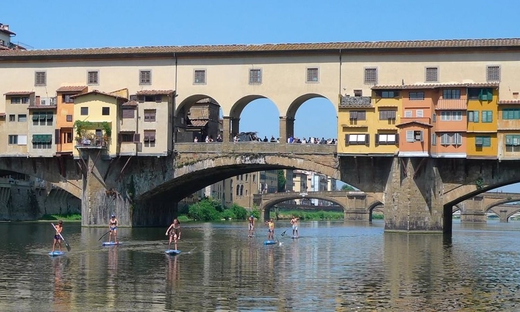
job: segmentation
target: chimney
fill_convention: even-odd
[[[1,26],[0,25],[1,29],[6,30],[8,31],[9,29],[9,25],[3,24]]]

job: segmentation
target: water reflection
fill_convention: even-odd
[[[83,310],[123,311],[140,310],[153,311],[174,310],[189,311],[240,310],[281,311],[380,311],[476,311],[515,311],[520,307],[516,294],[520,289],[520,254],[517,247],[520,236],[520,223],[479,225],[471,227],[454,224],[454,237],[448,240],[441,235],[421,235],[384,233],[383,224],[348,224],[329,222],[300,223],[301,237],[293,240],[289,237],[278,237],[282,244],[267,246],[263,244],[265,235],[249,238],[242,224],[183,224],[183,235],[178,247],[183,251],[179,256],[165,256],[164,229],[146,228],[124,229],[125,245],[102,248],[99,239],[106,229],[81,228],[79,224],[66,224],[67,238],[73,249],[63,257],[52,258],[47,255],[53,230],[48,224],[31,223],[17,224],[0,224],[0,235],[9,239],[0,242],[0,311],[60,311]],[[276,226],[282,229],[285,224],[281,223]]]

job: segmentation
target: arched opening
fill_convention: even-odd
[[[199,94],[188,97],[178,105],[175,111],[174,124],[174,142],[182,143],[183,142],[215,142],[222,141],[222,128],[221,123],[222,117],[222,109],[218,102],[206,95]]]
[[[270,99],[264,98],[258,98],[251,101],[241,108],[242,110],[239,116],[240,125],[239,130],[240,133],[245,133],[250,134],[263,142],[276,142],[279,138],[279,119],[280,114],[275,104]],[[240,136],[241,140],[249,138],[247,136]],[[233,132],[233,136],[237,135]]]

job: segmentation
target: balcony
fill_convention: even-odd
[[[354,108],[363,107],[370,107],[372,106],[371,97],[367,96],[356,96],[352,97],[348,95],[344,96],[341,96],[340,108],[347,108],[356,107]]]
[[[87,136],[83,137],[77,137],[76,140],[76,148],[79,149],[108,149],[109,143],[109,138],[107,137],[91,136]]]

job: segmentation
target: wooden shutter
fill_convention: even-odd
[[[349,134],[345,134],[345,144],[346,146],[349,145]]]
[[[134,133],[134,137],[133,139],[134,143],[139,143],[140,141],[140,134],[138,133]]]
[[[376,145],[379,144],[379,134],[375,134],[375,143]]]
[[[60,129],[55,129],[55,144],[60,144]]]
[[[155,98],[155,102],[157,103],[161,103],[162,101],[162,95],[156,95]]]

